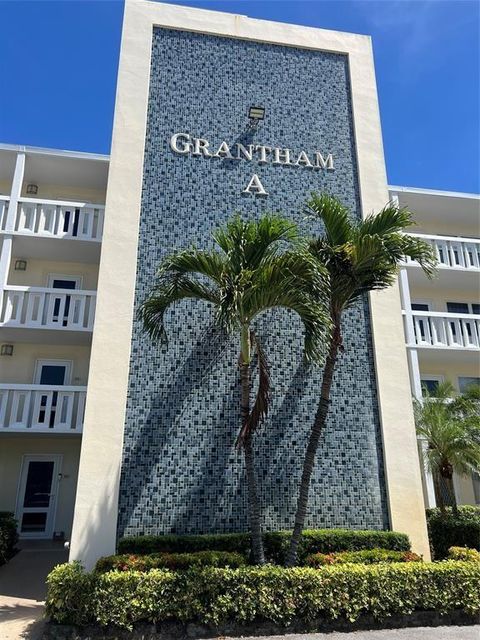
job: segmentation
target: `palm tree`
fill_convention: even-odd
[[[252,437],[261,420],[267,416],[270,398],[270,372],[268,362],[254,327],[254,321],[267,309],[280,308],[292,310],[299,316],[304,328],[304,349],[307,360],[318,361],[322,354],[329,330],[328,311],[324,303],[328,278],[325,270],[300,246],[297,228],[293,223],[280,216],[266,215],[258,221],[243,221],[238,215],[212,234],[217,248],[212,250],[186,249],[167,257],[160,266],[156,283],[140,310],[140,316],[147,332],[154,340],[165,339],[164,313],[172,304],[187,297],[209,302],[215,307],[215,326],[239,337],[239,363],[241,386],[241,428],[235,445],[244,452],[249,502],[249,514],[254,562],[260,564],[264,563],[258,490],[254,464]],[[255,402],[250,406],[252,361],[255,355],[259,373],[259,382]]]
[[[453,484],[453,472],[463,474],[480,471],[480,417],[478,401],[478,390],[474,389],[456,397],[453,385],[446,381],[440,384],[432,394],[425,389],[422,401],[414,400],[415,417],[418,437],[427,445],[422,449],[425,463],[432,473],[437,501],[442,512],[446,514],[446,506],[451,506],[454,513],[458,512]]]
[[[332,327],[331,337],[324,367],[319,402],[305,455],[294,526],[286,565],[292,566],[296,563],[298,546],[304,526],[307,511],[310,482],[321,433],[325,427],[330,401],[330,395],[333,376],[338,357],[344,350],[341,324],[343,313],[367,292],[388,287],[395,281],[399,264],[404,257],[408,256],[419,262],[428,276],[432,275],[436,261],[429,245],[418,239],[403,233],[404,229],[412,224],[412,214],[390,203],[376,215],[371,215],[362,221],[356,221],[346,207],[337,199],[326,194],[313,194],[306,206],[309,214],[323,223],[324,233],[308,242],[310,253],[318,263],[326,268],[330,276],[329,309]]]

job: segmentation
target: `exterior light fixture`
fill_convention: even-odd
[[[250,123],[249,124],[251,128],[256,128],[261,120],[264,120],[265,116],[265,108],[258,106],[251,106],[248,111],[248,115]]]
[[[26,192],[29,195],[37,195],[38,191],[38,185],[32,183],[27,185]]]
[[[27,265],[27,261],[22,259],[20,259],[15,261],[14,269],[17,271],[26,271]]]
[[[13,354],[13,345],[11,344],[2,344],[0,350],[0,355],[3,356],[12,356]]]

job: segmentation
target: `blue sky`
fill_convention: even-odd
[[[390,184],[472,192],[480,191],[479,146],[480,142],[479,41],[480,5],[476,0],[386,0],[382,1],[312,0],[221,0],[214,2],[183,0],[177,3],[244,14],[254,17],[368,34],[373,38],[388,176]],[[0,104],[0,142],[109,153],[123,6],[120,0],[0,1],[0,66],[2,97]]]

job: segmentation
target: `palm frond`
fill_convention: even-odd
[[[325,193],[321,194],[313,193],[311,197],[306,203],[308,213],[313,216],[320,219],[323,223],[325,228],[325,236],[327,241],[330,246],[340,245],[350,240],[353,228],[351,223],[349,210],[336,198]]]
[[[392,233],[398,233],[415,224],[413,220],[413,215],[408,209],[399,207],[390,201],[382,210],[375,214],[371,214],[365,217],[365,219],[357,223],[357,231],[360,236],[365,235],[374,235],[385,236]]]
[[[164,316],[168,308],[176,302],[189,298],[198,299],[218,305],[220,301],[219,291],[190,277],[176,274],[170,275],[165,274],[154,287],[139,309],[138,315],[143,324],[145,330],[153,340],[166,341],[167,336],[164,325]]]
[[[187,274],[199,274],[211,279],[220,286],[228,267],[225,258],[219,251],[213,251],[201,250],[193,247],[188,249],[179,251],[166,257],[159,267],[158,274],[159,279],[166,273]]]

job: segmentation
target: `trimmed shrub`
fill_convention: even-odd
[[[464,547],[450,547],[448,551],[448,559],[452,560],[461,561],[480,562],[480,552],[475,549],[472,549]]]
[[[443,516],[438,508],[427,510],[427,520],[430,543],[432,553],[435,559],[442,559],[448,557],[448,549],[453,546],[473,548],[480,551],[480,508],[471,506],[458,506],[458,516],[455,516],[450,507]]]
[[[0,512],[0,565],[5,563],[15,554],[15,547],[18,541],[17,526],[17,522],[13,516],[13,513],[7,512]]]
[[[299,547],[299,561],[303,562],[307,556],[316,553],[326,553],[381,548],[398,551],[406,551],[410,549],[410,543],[407,535],[390,531],[327,529],[325,530],[308,530],[304,531]],[[192,552],[206,550],[238,552],[248,557],[250,553],[250,533],[238,533],[228,534],[181,536],[166,535],[162,536],[145,536],[125,538],[119,541],[118,550],[121,554],[127,553],[146,554],[163,552],[172,553]],[[264,533],[265,554],[268,560],[274,563],[283,564],[288,550],[291,532],[286,531]]]
[[[395,551],[383,549],[375,549],[371,550],[350,551],[327,554],[318,553],[307,556],[305,563],[309,566],[316,567],[337,564],[344,564],[348,563],[363,564],[389,563],[396,562],[418,562],[422,561],[422,557],[410,551]]]
[[[185,570],[194,567],[212,566],[217,567],[226,567],[237,568],[246,564],[246,560],[244,556],[235,552],[209,551],[201,551],[199,552],[189,553],[137,555],[116,555],[100,558],[96,564],[95,571],[102,573],[115,570],[122,571],[134,570],[143,572],[158,568],[163,568],[173,570]]]
[[[47,612],[53,622],[80,625],[93,624],[131,629],[136,622],[154,623],[168,621],[190,622],[211,625],[268,621],[285,626],[297,620],[307,621],[323,618],[341,618],[353,621],[363,614],[369,613],[380,619],[395,614],[409,614],[416,610],[433,610],[442,613],[460,610],[472,615],[480,613],[480,565],[476,563],[447,561],[440,563],[417,563],[335,566],[321,568],[244,567],[239,569],[213,568],[193,569],[183,572],[154,569],[146,573],[130,571],[86,574],[78,564],[58,565],[48,577]]]

